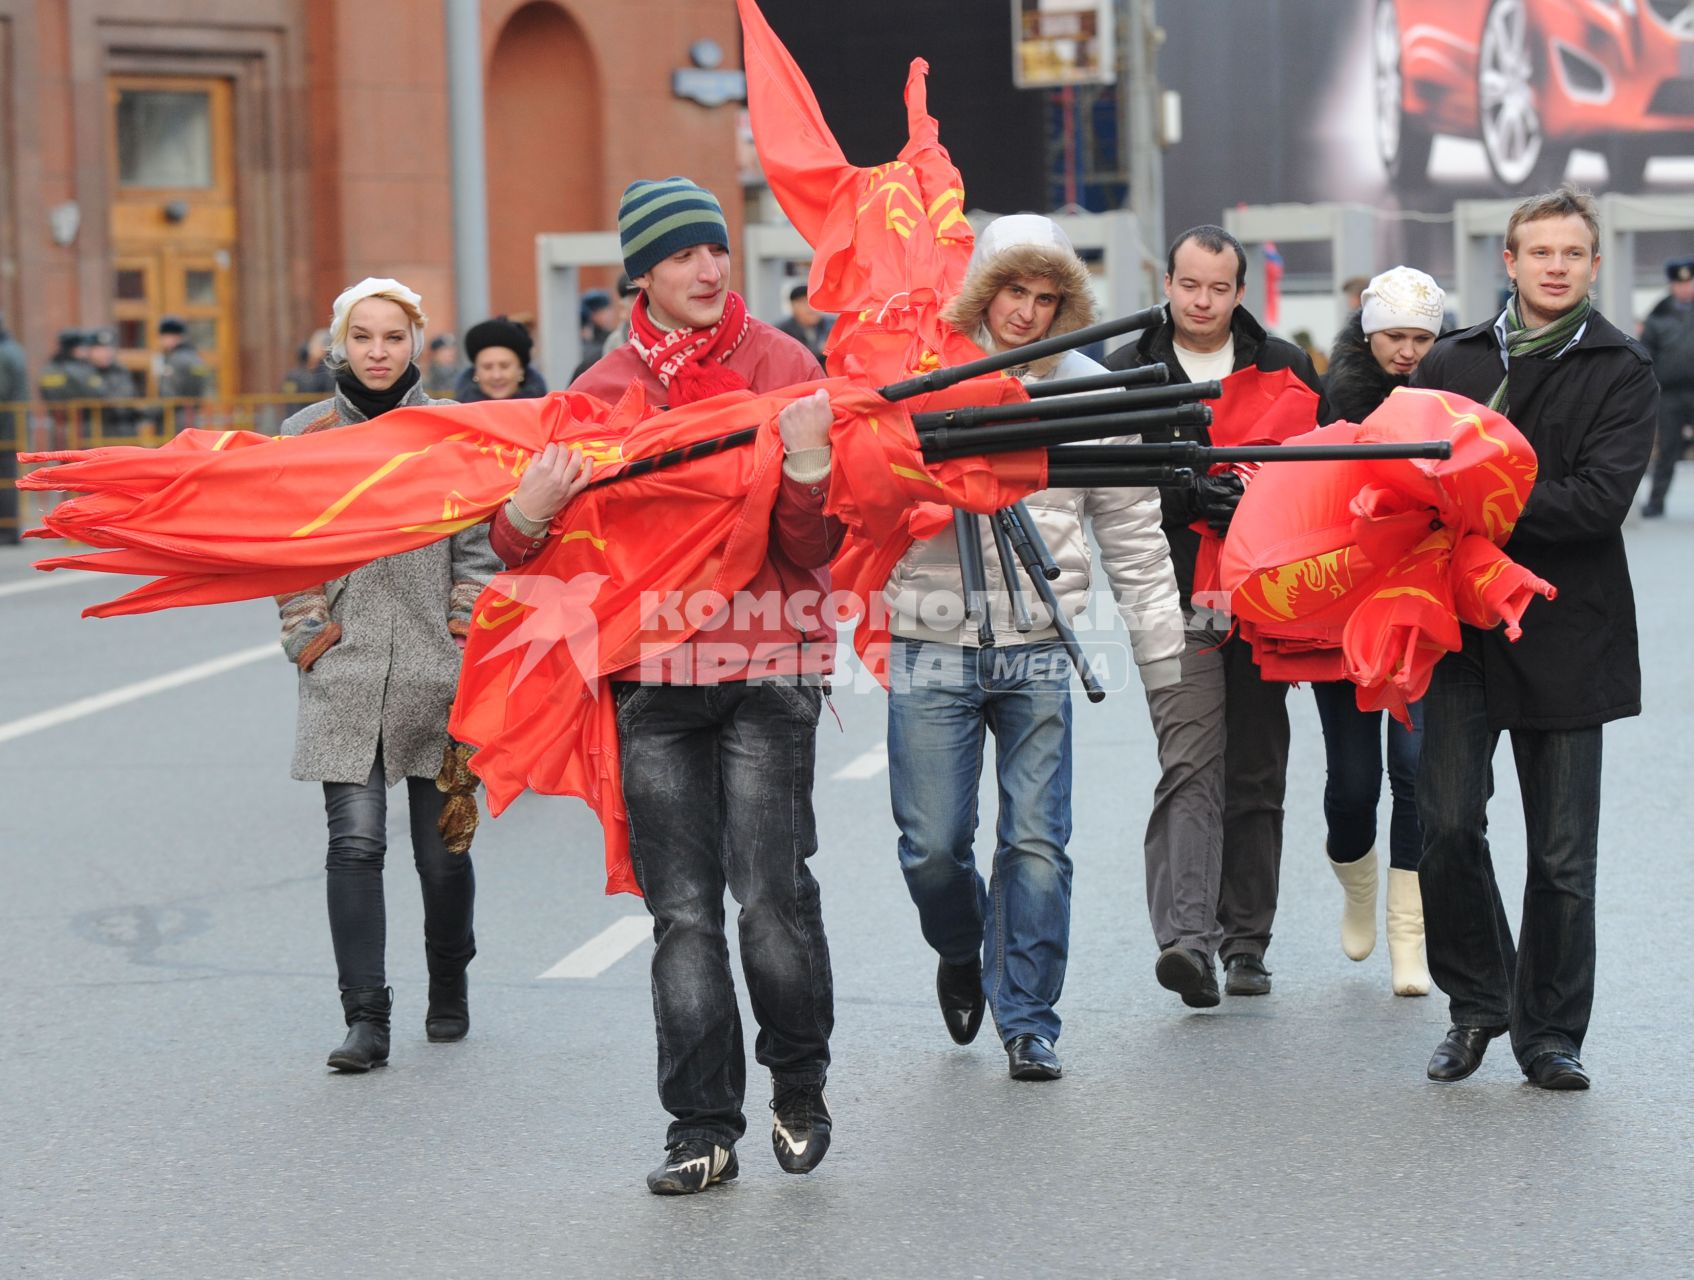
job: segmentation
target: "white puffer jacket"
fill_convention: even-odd
[[[1129,630],[1135,661],[1146,689],[1159,689],[1179,682],[1184,623],[1155,488],[1045,489],[1025,501],[1062,575],[1052,585],[1060,608],[1073,620],[1088,606],[1093,558],[1083,522],[1091,525],[1120,616]],[[1065,333],[1092,323],[1094,310],[1085,269],[1057,224],[1037,215],[1017,215],[996,220],[979,236],[961,293],[948,307],[947,319],[989,351],[997,350],[982,324],[988,304],[1007,281],[1021,276],[1046,276],[1059,285],[1063,297],[1049,335]],[[895,636],[975,647],[977,632],[963,625],[964,592],[953,529],[949,525],[932,538],[913,545],[897,565],[884,591]],[[988,518],[979,518],[996,646],[1052,640],[1057,634],[1027,575],[1019,583],[1037,628],[1025,634],[1016,631]],[[1025,382],[1068,379],[1106,371],[1100,365],[1075,351],[1036,363],[1022,376]],[[1125,435],[1109,443],[1135,443],[1139,437]]]

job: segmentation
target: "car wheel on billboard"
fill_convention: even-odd
[[[1493,0],[1485,20],[1478,54],[1478,130],[1494,180],[1511,192],[1530,186],[1549,186],[1562,178],[1570,149],[1546,138],[1537,102],[1534,46],[1526,0]]]
[[[1378,154],[1389,177],[1397,183],[1420,183],[1426,176],[1433,137],[1415,116],[1408,115],[1404,108],[1404,86],[1401,69],[1401,37],[1395,0],[1377,0],[1372,37],[1376,115],[1375,132]]]

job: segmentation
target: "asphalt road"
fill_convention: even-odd
[[[288,780],[294,677],[274,648],[274,611],[263,603],[99,622],[76,617],[113,586],[85,580],[31,590],[25,552],[0,548],[0,924],[6,947],[0,1040],[0,1275],[83,1277],[387,1275],[949,1277],[1041,1276],[1694,1274],[1694,1133],[1688,744],[1694,735],[1687,566],[1694,554],[1694,474],[1684,473],[1667,520],[1631,529],[1649,714],[1608,728],[1596,1010],[1586,1054],[1595,1090],[1558,1096],[1529,1089],[1500,1046],[1468,1083],[1431,1086],[1422,1067],[1445,1027],[1445,1000],[1391,998],[1385,951],[1352,964],[1335,939],[1340,893],[1322,859],[1321,746],[1309,693],[1293,693],[1295,736],[1273,995],[1192,1013],[1154,984],[1139,846],[1155,765],[1144,702],[1134,690],[1078,709],[1075,919],[1060,1083],[1013,1084],[991,1033],[968,1049],[950,1044],[932,1002],[933,967],[895,865],[879,693],[840,694],[820,733],[819,858],[838,997],[831,1155],[811,1177],[783,1175],[770,1155],[757,1082],[738,1184],[681,1201],[650,1197],[641,1178],[663,1152],[646,964],[638,901],[603,896],[597,827],[579,802],[528,797],[480,833],[472,1037],[453,1046],[425,1042],[420,908],[399,808],[391,826],[389,969],[397,1003],[392,1065],[362,1078],[331,1075],[322,1060],[343,1034],[323,902],[320,789]],[[1509,900],[1522,888],[1522,829],[1509,757],[1501,756],[1493,832]],[[181,679],[128,700],[81,702],[175,673]]]

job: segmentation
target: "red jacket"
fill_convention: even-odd
[[[797,481],[786,466],[773,515],[766,562],[737,596],[753,607],[732,611],[720,626],[698,632],[690,654],[666,657],[661,670],[646,677],[679,684],[712,682],[764,674],[824,673],[833,668],[835,630],[822,605],[830,590],[828,566],[843,538],[843,525],[823,512],[829,480]],[[750,319],[747,335],[725,365],[745,377],[753,391],[763,393],[824,377],[817,360],[800,343],[757,319]],[[634,381],[642,384],[652,405],[664,405],[665,388],[628,343],[598,361],[571,384],[571,388],[615,403]],[[545,537],[532,539],[517,531],[502,509],[493,520],[490,545],[509,567],[524,563],[543,549]],[[612,678],[642,679],[642,672],[633,668]]]

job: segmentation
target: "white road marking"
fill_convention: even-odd
[[[622,917],[590,940],[567,955],[550,969],[538,975],[538,979],[595,978],[622,959],[642,943],[652,939],[652,918],[644,914]]]
[[[831,777],[836,780],[852,780],[872,778],[886,771],[888,763],[886,742],[878,745],[866,751],[836,771]]]
[[[44,572],[28,579],[0,584],[0,598],[44,589],[68,585],[92,585],[104,582],[110,584],[111,578],[82,571],[62,570],[49,573]]]
[[[43,712],[0,724],[0,743],[64,724],[147,696],[166,691],[268,658],[276,657],[280,652],[278,645],[272,641],[92,696],[83,698]]]

